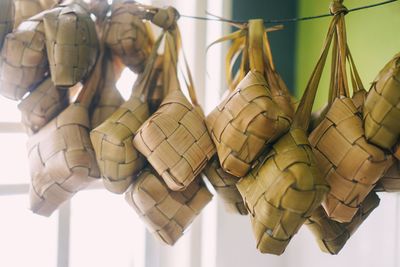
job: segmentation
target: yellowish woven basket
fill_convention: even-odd
[[[0,83],[1,81],[0,92],[2,95],[11,99],[18,100],[22,98],[31,88],[44,79],[45,74],[48,70],[48,66],[45,45],[44,27],[40,16],[35,16],[24,22],[13,32],[7,35],[1,54],[0,67]]]
[[[218,158],[214,157],[209,163],[204,170],[204,174],[208,179],[215,189],[218,195],[224,203],[225,207],[228,212],[243,215],[247,215],[248,213],[243,200],[236,186],[238,178],[225,172],[220,166]]]
[[[400,164],[399,160],[396,159],[394,164],[389,169],[386,173],[378,182],[374,190],[380,192],[382,191],[387,192],[400,192]]]
[[[22,21],[26,20],[35,15],[54,6],[58,1],[59,0],[14,0],[15,10],[15,27],[17,27]]]
[[[329,253],[334,255],[339,253],[349,239],[363,222],[364,222],[374,209],[379,205],[380,199],[374,192],[370,192],[360,206],[360,208],[350,222],[346,223],[340,223],[330,219],[323,208],[324,207],[319,207],[305,223],[313,233],[321,250],[324,252]]]
[[[101,76],[103,52],[101,52],[97,63],[90,77],[80,92],[76,101],[34,135],[29,138],[27,146],[30,165],[31,182],[30,197],[30,207],[32,211],[40,215],[49,216],[64,202],[71,198],[74,194],[88,185],[101,176],[97,165],[94,151],[89,136],[90,124],[88,108],[98,87]]]
[[[279,138],[263,156],[259,158],[260,164],[238,182],[237,186],[249,212],[257,247],[261,252],[279,255],[283,253],[291,239],[307,219],[321,203],[329,188],[325,180],[321,177],[318,166],[306,133],[309,126],[312,108],[333,35],[338,17],[334,17],[331,23],[321,56],[310,79],[297,110],[289,132]]]
[[[14,15],[15,11],[14,7],[13,0],[4,0],[0,2],[0,50],[2,46],[4,41],[7,34],[12,31],[14,23]]]
[[[331,76],[337,83],[333,85],[330,106],[325,117],[309,136],[319,166],[322,174],[332,189],[322,204],[329,217],[339,222],[350,222],[359,209],[362,202],[379,180],[393,163],[391,156],[378,147],[368,143],[364,135],[360,111],[355,104],[361,105],[362,99],[354,100],[348,97],[349,93],[346,71],[346,59],[349,60],[354,92],[363,91],[363,87],[346,42],[344,19],[344,15],[340,14],[336,31],[337,45],[339,49],[335,49],[333,54],[340,63],[333,69],[337,75]]]
[[[133,71],[137,73],[142,72],[144,69],[146,60],[150,54],[153,43],[152,34],[149,27],[148,28],[142,20],[141,15],[142,11],[139,4],[134,1],[128,0],[124,0],[122,1],[116,1],[112,6],[111,18],[109,20],[110,30],[105,39],[107,44],[115,54],[119,56],[125,64]]]
[[[67,90],[60,90],[55,87],[50,78],[46,78],[43,82],[38,85],[30,94],[19,103],[18,107],[21,112],[21,121],[25,128],[28,134],[32,134],[38,131],[52,119],[68,106],[69,102]]]
[[[62,4],[44,14],[43,19],[45,33],[47,53],[52,80],[56,86],[61,86],[68,87],[74,85],[87,77],[96,61],[98,50],[98,40],[95,25],[90,16],[87,5],[83,1],[75,0],[70,3]]]
[[[151,233],[161,241],[169,245],[174,245],[177,240],[181,237],[192,222],[202,210],[212,199],[212,195],[199,177],[191,183],[185,190],[180,192],[172,191],[154,171],[148,170],[144,170],[135,181],[124,197],[129,204],[139,215],[144,222]]]
[[[204,120],[204,116],[195,96],[195,92],[192,86],[190,75],[189,76],[190,83],[188,89],[193,105],[188,101],[181,91],[178,79],[176,66],[178,53],[179,41],[179,33],[177,26],[172,30],[166,32],[166,36],[164,54],[164,67],[163,71],[164,79],[164,86],[167,86],[169,92],[161,104],[159,109],[141,126],[136,135],[133,142],[134,146],[144,155],[157,172],[164,180],[171,190],[184,190],[204,168],[209,160],[215,153],[215,148],[207,131]]]
[[[365,103],[363,112],[364,120],[365,135],[368,141],[385,149],[391,149],[400,136],[400,55],[398,53],[380,72],[372,84]]]
[[[248,55],[249,59],[242,61],[242,65],[249,64],[251,69],[239,83],[234,91],[206,117],[206,122],[208,130],[216,146],[221,166],[227,172],[238,177],[243,177],[252,168],[261,152],[271,143],[288,131],[292,118],[284,110],[291,113],[289,105],[285,105],[287,98],[283,89],[276,89],[281,87],[286,88],[279,76],[274,70],[266,67],[265,52],[265,42],[264,25],[262,20],[251,20],[246,31],[238,32],[238,39],[233,43],[232,48],[241,47],[236,45],[237,41],[242,41],[242,35],[248,35],[248,51],[244,51],[243,58]],[[235,54],[235,52],[228,52],[227,60]],[[273,77],[267,84],[266,77]],[[272,91],[270,86],[275,87]],[[282,110],[279,105],[284,106]],[[263,74],[268,71],[268,75]],[[235,81],[231,81],[234,86]]]

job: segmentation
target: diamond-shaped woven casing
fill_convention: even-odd
[[[15,10],[15,26],[17,26],[23,21],[39,13],[44,10],[48,9],[55,5],[58,1],[59,0],[14,0]]]
[[[148,228],[156,237],[167,244],[172,245],[182,236],[187,228],[201,211],[212,199],[212,195],[199,177],[195,180],[183,191],[178,192],[170,190],[163,180],[152,171],[144,170],[138,177],[132,186],[126,194],[125,198],[131,207],[137,212]]]
[[[87,109],[79,104],[71,104],[70,106],[34,135],[30,137],[27,144],[30,167],[30,171],[32,182],[30,192],[30,200],[31,210],[39,215],[49,216],[64,202],[72,197],[78,191],[84,188],[100,176],[92,146],[90,141],[88,132],[89,128],[89,117],[87,113]]]
[[[21,112],[21,121],[24,126],[29,134],[32,134],[36,132],[40,129],[56,116],[64,109],[68,106],[69,102],[67,90],[60,90],[55,87],[50,78],[46,78],[43,82],[38,85],[30,94],[19,103],[18,107]]]
[[[218,155],[222,168],[227,172],[238,177],[246,175],[252,166],[254,161],[268,144],[275,140],[288,131],[291,122],[291,118],[287,116],[271,98],[271,93],[263,76],[259,73],[254,71],[250,71],[231,94],[207,116],[206,121],[208,130],[217,148]]]
[[[400,192],[400,162],[396,159],[394,164],[390,167],[386,174],[379,180],[375,188],[374,189],[375,191],[394,192]]]
[[[110,191],[116,193],[124,193],[131,183],[133,178],[144,166],[145,160],[132,144],[133,137],[138,129],[149,116],[148,105],[137,97],[132,97],[127,101],[106,120],[96,128],[92,130],[90,135],[96,155],[97,161],[103,178],[104,186]]]
[[[8,33],[12,31],[14,22],[14,7],[13,0],[2,0],[4,1],[0,1],[0,49],[2,46],[5,38]]]
[[[8,34],[4,43],[1,54],[0,67],[0,93],[4,96],[16,100],[21,99],[30,89],[33,86],[44,79],[45,74],[48,70],[48,66],[45,48],[45,40],[43,23],[41,22],[40,17],[34,17],[29,20],[22,23],[20,25],[14,32]]]
[[[173,90],[165,98],[159,108],[140,128],[134,139],[133,144],[147,159],[160,176],[164,179],[169,188],[173,190],[184,190],[204,168],[215,152],[215,148],[205,126],[203,113],[199,107],[193,107],[180,90]]]
[[[100,95],[93,110],[91,117],[91,127],[95,128],[98,126],[114,113],[123,103],[124,101],[121,95],[116,87],[116,82],[120,75],[120,72],[116,73],[116,71],[111,60],[109,60],[104,63],[106,64],[105,71],[102,75],[104,76],[104,80],[102,84],[103,88],[99,89]]]
[[[86,77],[94,65],[96,61],[98,49],[98,40],[95,25],[90,16],[90,14],[79,1],[75,1],[76,3],[61,5],[54,9],[45,13],[43,19],[45,32],[47,53],[49,62],[52,80],[56,86],[63,86],[68,87],[74,85]]]
[[[322,206],[318,207],[309,219],[305,223],[313,233],[321,250],[324,252],[332,254],[338,254],[351,236],[366,219],[375,208],[379,205],[380,199],[374,192],[370,192],[361,204],[359,209],[356,214],[349,223],[339,223],[329,218]]]
[[[320,204],[329,188],[321,176],[313,153],[305,132],[300,129],[292,129],[273,144],[272,149],[266,156],[265,161],[238,182],[237,186],[249,211],[253,229],[257,244],[257,248],[263,253],[282,254],[291,239],[297,232],[304,222]]]
[[[145,62],[150,54],[152,46],[152,42],[149,36],[148,30],[142,20],[138,15],[138,4],[130,0],[124,0],[113,5],[111,17],[109,21],[109,31],[105,38],[106,43],[116,55],[120,56],[125,65],[126,65],[133,71],[137,73],[144,71]]]
[[[400,54],[397,54],[381,71],[373,83],[366,99],[363,111],[364,121],[365,135],[368,141],[385,149],[390,149],[397,141],[400,136],[400,58]]]
[[[218,195],[224,203],[226,210],[231,213],[235,213],[243,215],[247,215],[248,213],[243,200],[236,186],[238,178],[225,172],[221,167],[219,163],[218,158],[214,157],[209,163],[204,170],[204,174],[208,179],[215,189]]]
[[[351,98],[343,97],[335,99],[324,119],[310,135],[309,138],[316,156],[319,167],[323,176],[331,187],[331,190],[323,204],[324,207],[329,217],[339,222],[350,222],[362,202],[378,181],[393,163],[392,156],[388,155],[378,147],[368,143],[365,138],[361,119],[357,110]]]

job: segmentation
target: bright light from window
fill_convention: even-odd
[[[27,209],[28,203],[27,195],[17,195],[15,196],[0,196],[0,214],[2,214],[0,232],[0,266],[9,267],[37,266],[44,267],[52,267],[56,266],[57,259],[57,212],[49,218],[42,217],[34,214]]]
[[[70,267],[92,266],[101,267],[108,267],[112,266],[121,267],[145,267],[145,230],[143,225],[135,213],[124,200],[123,195],[116,195],[104,190],[94,190],[79,193],[72,199],[71,214],[71,224]]]
[[[17,107],[17,102],[6,98],[2,96],[0,96],[0,121],[3,122],[20,122],[20,118],[21,118],[20,112]]]
[[[124,99],[126,100],[130,97],[134,83],[135,83],[137,76],[137,74],[136,74],[127,68],[125,68],[122,72],[119,80],[117,81],[116,86],[119,91]]]

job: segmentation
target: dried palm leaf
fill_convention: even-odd
[[[141,126],[136,135],[133,142],[134,146],[144,155],[157,172],[164,180],[170,189],[175,190],[184,190],[200,173],[204,168],[215,152],[215,148],[207,131],[204,120],[204,116],[196,98],[194,89],[190,78],[190,83],[188,89],[193,105],[188,101],[181,91],[177,75],[177,69],[176,69],[179,34],[177,27],[175,32],[166,32],[165,48],[164,53],[164,86],[168,86],[168,94],[161,104],[159,109]]]
[[[20,24],[14,32],[7,34],[1,54],[0,67],[0,83],[1,81],[0,93],[4,96],[16,100],[20,99],[36,85],[43,80],[48,69],[48,65],[45,47],[44,24],[43,26],[42,17],[38,15]]]
[[[348,240],[365,220],[366,220],[373,210],[379,205],[380,199],[374,192],[370,192],[360,206],[360,208],[350,222],[346,223],[340,223],[330,219],[323,208],[324,207],[319,207],[305,223],[314,235],[321,250],[324,252],[332,254],[338,254],[344,246]]]
[[[337,17],[335,16],[331,23],[321,56],[314,70],[297,110],[289,132],[278,139],[260,160],[260,164],[238,182],[237,186],[244,200],[250,215],[253,230],[256,240],[257,248],[263,253],[282,254],[292,238],[307,219],[321,203],[325,194],[329,191],[329,187],[321,176],[310,144],[307,137],[306,131],[309,125],[312,108],[333,35]]]
[[[374,189],[375,191],[394,192],[400,192],[400,164],[399,160],[395,160],[395,162],[389,169],[386,173],[378,182],[375,188]]]
[[[97,161],[103,178],[103,182],[107,190],[116,193],[124,193],[131,183],[134,177],[145,166],[145,160],[137,150],[132,146],[132,141],[138,129],[150,115],[148,105],[145,100],[148,92],[152,90],[151,87],[154,86],[153,78],[155,70],[154,67],[157,56],[157,50],[161,42],[161,36],[155,44],[146,64],[145,70],[139,77],[134,86],[134,90],[129,100],[123,104],[107,119],[97,127],[91,131],[91,137],[96,155]]]
[[[206,122],[208,130],[217,148],[218,155],[222,168],[227,172],[238,177],[245,176],[253,166],[257,158],[267,145],[271,143],[288,131],[291,121],[291,117],[283,111],[273,97],[272,91],[269,87],[264,75],[264,69],[265,65],[264,56],[265,37],[264,32],[264,25],[262,20],[250,20],[248,32],[249,39],[248,53],[251,71],[243,78],[232,93],[215,109],[207,116]],[[281,105],[284,98],[282,95],[276,94]],[[274,80],[274,87],[279,86],[278,80]],[[239,38],[245,33],[238,32]]]
[[[101,53],[97,64],[93,72],[80,93],[76,102],[71,105],[34,135],[29,138],[27,146],[30,165],[30,170],[32,182],[30,192],[30,198],[31,210],[39,215],[49,216],[64,202],[71,198],[74,194],[88,185],[101,176],[96,162],[95,155],[89,136],[90,124],[88,109],[97,88],[101,75],[103,53]]]
[[[58,0],[14,0],[15,10],[15,27],[17,27],[22,21],[26,20],[35,15],[54,6],[56,3],[57,5]]]
[[[68,2],[68,1],[45,13],[43,19],[46,41],[47,52],[52,80],[56,86],[60,86],[69,87],[74,85],[87,77],[96,61],[98,50],[98,40],[95,25],[90,16],[87,5],[83,2],[79,0],[75,0]]]
[[[28,134],[32,134],[38,131],[52,119],[68,106],[69,102],[68,96],[66,90],[60,90],[54,86],[50,78],[46,78],[43,82],[38,85],[30,94],[19,103],[18,107],[21,112],[21,121],[28,133]]]
[[[367,142],[364,133],[360,111],[355,105],[355,101],[348,97],[349,93],[346,71],[346,58],[350,63],[351,76],[354,91],[359,92],[364,90],[353,60],[347,45],[344,29],[344,15],[341,14],[336,29],[335,45],[339,48],[334,50],[334,65],[331,85],[333,86],[329,109],[325,117],[309,136],[319,166],[322,174],[332,189],[322,204],[330,218],[339,222],[350,222],[360,208],[362,202],[378,181],[393,163],[392,157],[378,147]]]
[[[215,189],[219,197],[221,198],[225,205],[226,210],[229,212],[238,214],[243,215],[247,215],[248,213],[243,200],[236,186],[238,178],[225,172],[221,167],[217,158],[215,156],[206,167],[204,170],[204,174],[208,179]]]
[[[153,235],[168,245],[173,245],[184,233],[187,228],[202,210],[212,199],[212,195],[199,177],[191,183],[185,190],[180,192],[172,191],[154,171],[148,170],[144,170],[135,181],[124,197],[129,204],[139,215]]]
[[[365,135],[368,141],[385,149],[391,149],[400,136],[400,55],[398,53],[380,72],[372,84],[365,103],[363,112],[364,120]]]
[[[2,46],[4,41],[7,34],[12,31],[14,23],[14,11],[15,13],[14,7],[13,0],[2,0],[4,1],[0,1],[0,50]]]

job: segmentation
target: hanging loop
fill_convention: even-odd
[[[344,0],[333,0],[330,5],[330,13],[335,16],[341,14],[345,14],[349,13],[349,11],[343,4]]]

